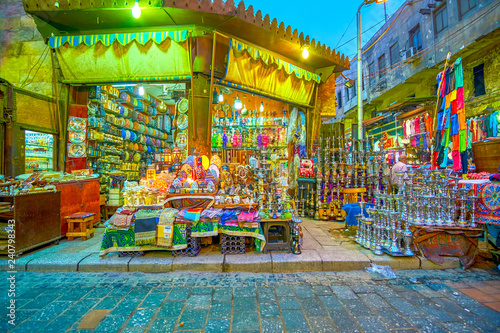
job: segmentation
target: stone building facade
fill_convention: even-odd
[[[479,114],[488,106],[496,109],[500,108],[500,77],[498,73],[500,66],[500,2],[492,0],[434,0],[410,1],[404,3],[363,47],[363,81],[364,121],[382,115],[389,116],[395,113],[403,113],[422,106],[433,111],[436,101],[435,92],[437,74],[443,69],[448,52],[452,53],[450,62],[462,56],[464,74],[466,106],[467,116]],[[344,120],[357,124],[357,101],[355,88],[345,88],[345,78],[338,77],[336,83],[337,112],[336,121]],[[351,70],[343,73],[349,79],[356,80],[356,59],[351,62]],[[483,91],[476,86],[484,83]]]

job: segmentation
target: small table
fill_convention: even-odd
[[[69,241],[72,241],[74,237],[80,237],[83,241],[87,240],[87,237],[93,237],[95,229],[94,230],[93,225],[94,213],[78,212],[80,213],[75,213],[66,217],[68,225],[68,231],[66,235]]]
[[[263,252],[267,253],[272,250],[277,250],[291,252],[291,241],[290,220],[278,219],[262,219],[261,223],[266,242]],[[278,227],[282,228],[284,234],[282,234],[283,237],[279,240],[275,242],[270,242],[269,235],[269,230],[274,227]]]

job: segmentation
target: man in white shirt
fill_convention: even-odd
[[[401,177],[403,181],[405,181],[409,179],[408,175],[406,173],[408,171],[407,160],[407,156],[403,154],[404,155],[400,155],[398,162],[392,167],[391,174],[391,182],[392,186],[396,188],[396,194],[399,187],[401,184],[400,178],[396,173],[400,172],[405,174]]]

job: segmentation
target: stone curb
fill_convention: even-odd
[[[459,258],[445,258],[443,265],[436,264],[424,258],[417,257],[411,258],[393,258],[386,256],[372,256],[367,253],[346,251],[319,253],[314,250],[303,250],[301,255],[278,252],[267,254],[248,253],[243,255],[206,254],[195,257],[173,257],[169,254],[149,253],[142,257],[120,257],[114,254],[108,255],[102,260],[97,253],[87,253],[83,256],[72,256],[68,254],[48,254],[33,258],[20,258],[16,265],[17,271],[58,272],[144,272],[153,273],[177,271],[232,272],[279,273],[326,271],[358,271],[368,267],[373,263],[378,265],[389,266],[393,269],[411,269],[434,270],[460,268]],[[6,259],[0,259],[0,271],[10,271]]]

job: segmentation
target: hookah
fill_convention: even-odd
[[[290,222],[290,227],[292,234],[292,243],[291,252],[294,254],[298,255],[302,253],[301,251],[300,244],[300,229],[299,225],[301,221],[296,215],[292,215],[292,219]]]
[[[459,208],[460,216],[458,222],[458,226],[463,227],[467,226],[466,215],[467,213],[466,204],[468,200],[467,197],[468,189],[464,188],[459,188],[461,189],[458,189],[459,194],[461,194],[459,199],[460,203],[460,210]]]
[[[360,229],[361,220],[365,218],[363,212],[364,212],[364,208],[366,205],[366,203],[361,201],[359,201],[358,204],[360,208],[360,214],[356,215],[358,221],[357,226],[357,231],[356,238],[355,238],[358,243],[359,238],[359,234],[358,233]]]
[[[299,216],[301,217],[305,217],[306,211],[305,202],[306,202],[304,190],[307,188],[303,186],[305,185],[301,185],[301,187],[299,187],[300,193],[300,197],[301,209],[299,209],[300,213]]]
[[[474,195],[473,195],[468,198],[471,200],[472,211],[471,209],[471,216],[470,220],[469,225],[471,228],[476,228],[477,226],[475,214],[476,214],[476,206],[478,197]]]
[[[374,254],[379,256],[383,255],[382,247],[381,243],[382,231],[382,218],[383,216],[380,210],[375,210],[375,219],[376,223],[375,228],[376,232],[375,243],[375,248],[373,252]]]
[[[398,227],[399,222],[398,215],[400,215],[396,212],[390,212],[389,216],[391,217],[391,225],[392,223],[391,229],[390,227],[392,233],[390,239],[391,237],[391,243],[389,249],[388,247],[388,252],[392,255],[400,255],[404,254],[402,253],[398,243],[399,238],[398,237],[398,232],[399,228]]]

